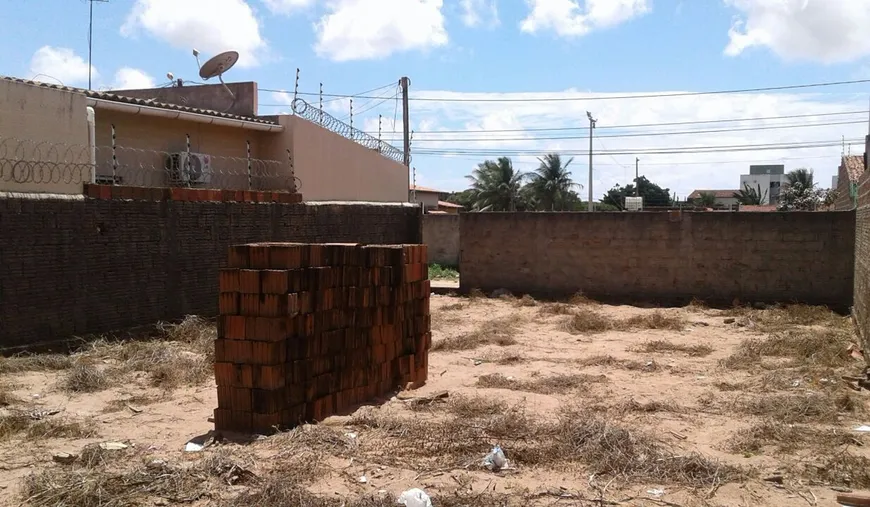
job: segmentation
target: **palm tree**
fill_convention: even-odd
[[[573,161],[572,157],[563,164],[559,154],[551,153],[539,159],[540,165],[533,173],[529,175],[530,181],[529,186],[534,197],[541,209],[552,210],[562,206],[573,186],[579,186],[572,181],[568,167]]]
[[[519,200],[522,181],[525,176],[523,173],[514,170],[511,159],[506,157],[502,157],[495,161],[488,160],[480,164],[468,177],[472,182],[471,189],[474,210],[505,211],[515,211]]]
[[[734,193],[734,198],[737,199],[740,205],[762,205],[767,199],[767,191],[766,189],[762,195],[760,184],[755,188],[750,187],[748,184],[744,183],[744,188]]]
[[[787,184],[791,186],[799,185],[804,189],[808,190],[815,187],[813,169],[800,168],[791,171],[786,174]]]
[[[701,192],[699,198],[696,199],[696,203],[702,207],[711,208],[715,207],[716,203],[716,197],[714,193],[710,192]]]

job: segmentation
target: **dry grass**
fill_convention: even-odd
[[[121,399],[112,400],[105,405],[102,410],[103,413],[113,413],[128,410],[130,410],[130,407],[138,408],[153,404],[161,401],[163,399],[155,396],[139,395],[128,397]]]
[[[446,305],[440,307],[438,311],[445,312],[459,311],[467,308],[467,305],[460,303],[454,303]]]
[[[479,396],[456,396],[449,399],[446,405],[448,411],[455,416],[459,418],[466,419],[480,418],[494,416],[503,413],[508,410],[508,405],[504,402],[500,400]]]
[[[639,402],[633,399],[628,399],[613,406],[610,410],[616,413],[657,413],[664,412],[677,414],[687,411],[675,402],[668,400],[654,400],[646,402]]]
[[[772,394],[756,397],[747,401],[740,402],[736,408],[748,414],[774,420],[783,424],[806,423],[836,423],[840,413],[859,413],[863,411],[863,402],[854,399],[851,394],[845,392],[834,396],[813,392],[803,393]]]
[[[738,476],[735,469],[698,454],[681,452],[677,453],[645,434],[634,432],[600,418],[590,417],[585,409],[567,410],[559,414],[557,421],[549,421],[527,415],[523,407],[514,406],[493,415],[487,410],[449,419],[424,420],[406,417],[374,409],[356,413],[351,424],[376,430],[377,437],[364,440],[361,444],[361,453],[380,457],[389,456],[404,466],[415,468],[464,466],[478,464],[493,442],[499,442],[512,462],[522,465],[548,466],[583,465],[587,474],[603,474],[631,483],[679,484],[697,487],[711,487]]]
[[[576,306],[591,305],[599,305],[600,303],[584,295],[582,291],[578,291],[569,299],[569,303]]]
[[[686,306],[686,309],[690,311],[701,312],[709,310],[710,308],[706,303],[706,302],[695,297],[694,296]]]
[[[93,365],[85,363],[77,363],[63,376],[60,382],[60,386],[62,390],[70,393],[93,393],[108,389],[112,385],[109,375],[103,370]]]
[[[715,350],[707,344],[698,344],[690,345],[678,344],[663,340],[653,340],[632,348],[631,351],[645,353],[666,353],[673,352],[682,353],[692,357],[705,357],[711,354]]]
[[[834,455],[829,456],[820,463],[805,465],[803,476],[827,485],[862,489],[870,488],[870,460],[862,456],[856,456],[844,450]]]
[[[7,357],[0,357],[0,374],[13,373],[17,373],[29,371],[56,371],[65,370],[73,367],[75,363],[73,356],[62,354],[30,354]]]
[[[89,438],[97,435],[92,423],[74,421],[59,417],[51,417],[47,419],[38,420],[25,413],[9,413],[0,416],[0,441],[15,437],[19,437],[29,440],[39,440],[47,438]]]
[[[537,301],[532,297],[528,295],[525,295],[520,298],[516,300],[515,304],[519,307],[534,307],[538,305]]]
[[[582,367],[588,367],[595,366],[611,368],[619,368],[634,371],[655,371],[659,367],[653,362],[643,362],[634,360],[618,359],[609,355],[596,355],[579,360],[576,364]]]
[[[809,365],[831,367],[841,367],[856,362],[851,357],[847,349],[852,340],[851,333],[836,329],[793,329],[780,332],[763,339],[753,338],[744,341],[733,354],[721,362],[722,366],[732,369],[744,369],[760,365],[764,357],[786,358],[792,360],[788,366]]]
[[[808,448],[814,448],[826,453],[835,447],[860,443],[855,436],[836,428],[822,429],[802,425],[786,424],[778,420],[770,419],[737,432],[725,443],[725,447],[729,452],[741,454],[761,454],[768,448],[773,448],[779,452],[788,453]]]
[[[625,319],[616,319],[586,308],[581,308],[572,312],[572,317],[566,324],[566,331],[577,334],[588,334],[601,333],[609,331],[658,330],[681,330],[686,326],[683,318],[668,315],[660,311],[635,316]]]
[[[539,307],[538,316],[561,315],[572,315],[576,309],[572,306],[564,303],[545,303]]]
[[[558,375],[538,378],[531,380],[520,380],[499,374],[491,374],[478,377],[477,386],[483,388],[495,388],[529,392],[548,395],[559,394],[588,389],[590,384],[607,382],[607,377],[603,375],[597,376],[581,374]]]
[[[0,382],[0,407],[4,407],[15,404],[20,403],[22,400],[13,394],[13,385],[6,382]]]
[[[471,350],[488,345],[509,346],[518,343],[515,337],[518,332],[518,328],[524,321],[521,316],[515,314],[510,316],[497,318],[484,322],[472,331],[461,335],[447,338],[433,343],[432,351],[456,351]]]
[[[738,307],[724,311],[719,315],[738,318],[743,325],[765,332],[775,332],[784,330],[797,326],[823,326],[842,329],[849,329],[851,325],[848,317],[842,317],[832,312],[827,307],[796,304],[775,306],[764,309],[755,309],[747,307]]]

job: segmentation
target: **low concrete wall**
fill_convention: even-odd
[[[430,264],[438,264],[444,266],[458,267],[460,262],[459,258],[460,246],[460,220],[459,215],[434,215],[428,214],[423,216],[423,242],[427,245]]]
[[[775,213],[675,213],[471,213],[461,214],[461,290],[506,288],[516,293],[567,295],[581,290],[591,296],[630,300],[653,300],[661,303],[686,301],[694,297],[713,303],[768,301],[797,301],[845,309],[852,303],[855,226],[855,212]]]

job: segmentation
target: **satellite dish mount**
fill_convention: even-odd
[[[199,67],[199,74],[202,79],[206,81],[211,78],[218,77],[221,83],[235,101],[235,96],[223,81],[222,74],[231,69],[237,62],[239,57],[239,53],[235,51],[226,51],[211,58]],[[199,52],[194,48],[193,53],[199,65]]]

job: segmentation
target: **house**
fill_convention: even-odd
[[[747,186],[753,189],[761,189],[762,204],[766,205],[771,204],[777,204],[779,200],[780,191],[787,181],[785,173],[785,165],[751,165],[749,173],[740,176],[740,188],[743,189]]]
[[[703,194],[713,194],[715,201],[714,208],[723,209],[723,208],[732,209],[736,209],[739,201],[733,196],[737,190],[695,190],[687,197],[687,201],[696,205],[700,203],[701,198]]]
[[[306,201],[351,201],[406,202],[409,174],[401,151],[364,133],[356,131],[302,101],[297,104],[295,115],[258,116],[257,82],[100,92],[0,76],[0,165],[15,168],[15,174],[0,180],[0,191],[82,194],[84,183],[93,182],[159,187],[179,185],[246,190],[300,190]]]
[[[438,201],[438,211],[448,214],[458,214],[463,208],[463,206],[445,201]]]
[[[850,210],[855,208],[857,200],[857,187],[858,181],[865,169],[864,155],[846,155],[841,157],[841,162],[838,169],[838,173],[835,179],[837,196],[834,202],[833,210],[838,211]]]

